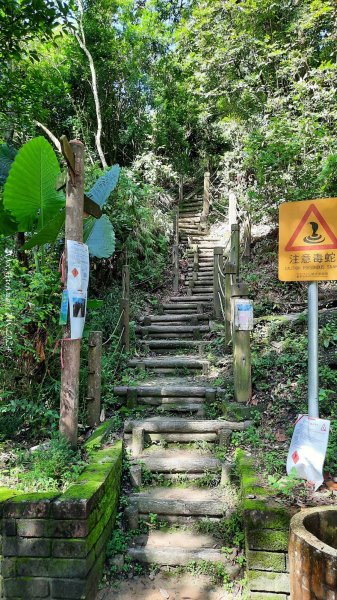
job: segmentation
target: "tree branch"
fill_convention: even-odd
[[[85,35],[83,26],[82,22],[83,8],[80,2],[80,7],[81,15],[80,19],[79,26],[80,35],[75,32],[75,36],[81,49],[82,49],[88,59],[91,75],[92,90],[94,99],[95,105],[97,124],[97,130],[95,136],[95,140],[97,151],[101,161],[103,168],[107,167],[107,163],[102,149],[101,143],[102,125],[102,121],[100,103],[98,93],[98,89],[96,73],[95,67],[92,55],[86,45]]]
[[[44,125],[38,121],[34,119],[34,123],[39,127],[47,134],[50,139],[54,144],[57,150],[61,153],[61,144],[57,137]]]

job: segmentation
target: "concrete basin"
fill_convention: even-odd
[[[291,600],[337,600],[337,507],[330,506],[306,509],[299,512],[292,519],[290,525],[289,550]]]

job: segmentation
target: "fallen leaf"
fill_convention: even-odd
[[[334,482],[330,480],[325,482],[325,486],[330,490],[337,490],[337,483]]]
[[[281,430],[277,430],[276,434],[275,435],[275,439],[279,442],[283,442],[287,441],[287,437]]]

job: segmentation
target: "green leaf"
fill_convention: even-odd
[[[6,235],[10,235],[16,232],[17,232],[18,228],[17,224],[11,217],[11,215],[6,212],[3,206],[3,202],[0,198],[0,234]]]
[[[120,173],[120,167],[116,164],[108,171],[98,179],[87,195],[89,197],[101,207],[104,205],[110,194],[116,187],[117,185]]]
[[[88,245],[90,254],[98,258],[108,258],[115,252],[115,235],[113,227],[107,215],[103,215],[100,219],[94,221],[92,228],[89,223],[84,234],[84,240]]]
[[[60,173],[59,165],[55,154],[50,144],[41,136],[28,142],[20,149],[10,170],[4,189],[4,209],[9,212],[19,224],[18,231],[30,231],[36,221],[38,230],[44,228],[48,221],[60,211],[65,205],[64,193],[55,191],[55,182]]]
[[[24,244],[23,249],[26,250],[30,249],[36,246],[40,246],[49,243],[54,243],[65,221],[65,211],[63,210],[57,214],[36,234],[28,241]]]
[[[14,147],[7,144],[2,144],[0,147],[0,185],[4,184],[8,176],[9,171],[17,153],[16,149]]]

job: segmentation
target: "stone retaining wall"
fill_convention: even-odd
[[[63,495],[42,493],[24,495],[16,494],[11,490],[0,490],[0,510],[2,533],[2,598],[9,600],[46,599],[53,600],[94,600],[102,573],[105,555],[105,547],[113,528],[118,503],[122,465],[122,442],[118,442],[111,446],[102,447],[103,442],[111,427],[109,420],[99,428],[86,444],[86,449],[89,455],[89,463],[76,482]]]
[[[253,600],[287,600],[290,596],[290,586],[288,556],[289,524],[294,511],[280,506],[268,496],[268,491],[260,486],[252,461],[244,452],[238,451],[237,458],[237,463],[241,481],[242,504],[244,520],[249,598]]]

